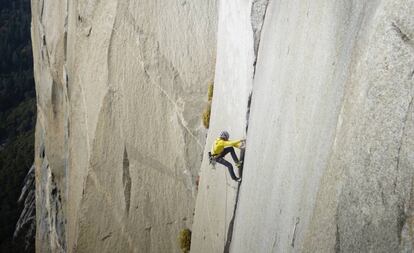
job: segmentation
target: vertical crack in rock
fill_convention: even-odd
[[[239,196],[240,184],[238,184],[236,196],[235,204],[233,212],[233,215],[231,220],[227,231],[227,237],[223,253],[229,253],[232,239],[234,224],[238,202]]]
[[[334,216],[335,224],[336,224],[335,237],[334,252],[336,253],[340,253],[341,251],[341,238],[340,223],[339,219],[340,213],[340,209],[338,205],[336,208],[336,212]]]
[[[272,245],[272,251],[276,250],[275,249],[276,244],[277,246],[278,239],[278,235],[276,232],[274,236],[274,241]]]
[[[394,194],[397,189],[398,179],[398,174],[400,169],[401,157],[401,152],[403,145],[404,138],[406,137],[406,127],[410,112],[412,111],[412,109],[414,98],[414,86],[412,86],[410,92],[410,96],[409,101],[406,112],[403,119],[403,124],[397,153],[396,174],[394,181]],[[401,32],[400,28],[393,23],[394,28],[400,33],[404,35],[401,35],[402,40],[404,41],[404,36],[406,36],[405,34]],[[412,76],[408,77],[411,78],[411,77]]]
[[[341,249],[340,251],[340,239],[339,226],[337,223],[336,227],[335,240],[335,245],[334,249],[335,251],[333,252],[337,253],[340,253]]]
[[[253,69],[253,78],[254,80],[256,70],[256,66],[258,55],[259,46],[260,44],[261,34],[265,18],[267,9],[270,0],[253,0],[251,8],[251,14],[250,14],[253,36],[253,44],[254,42],[253,48],[254,52]],[[250,109],[252,97],[252,91],[249,96],[246,115],[246,135],[247,135],[250,113]]]
[[[407,216],[405,212],[404,204],[399,204],[397,208],[398,212],[397,221],[397,235],[399,242],[400,245],[402,240],[402,235],[403,229],[407,219]]]
[[[64,42],[63,49],[63,53],[64,67],[66,66],[67,58],[67,52],[68,34],[68,17],[69,5],[69,1],[66,1],[65,19],[64,22],[64,27],[63,44]]]
[[[67,180],[69,173],[69,116],[69,112],[68,85],[68,76],[66,66],[67,62],[68,30],[69,6],[69,2],[70,1],[66,0],[66,5],[64,26],[63,59],[62,85],[63,95],[62,107],[63,113],[63,121],[64,143],[64,154],[63,158],[64,162],[63,166],[64,172],[64,181],[62,186],[63,190],[63,193],[58,195],[58,202],[60,210],[58,211],[60,215],[59,220],[59,227],[61,227],[62,235],[61,233],[62,246],[65,251],[67,250],[66,231],[67,216],[66,211],[61,209],[66,209],[66,201],[68,200],[69,184],[68,185],[69,180]],[[63,202],[62,200],[61,194],[65,198]]]
[[[398,205],[397,228],[399,243],[399,248],[400,246],[399,252],[413,252],[414,248],[414,243],[412,239],[414,238],[414,199],[413,200],[414,192],[414,185],[412,180],[410,181],[411,187],[409,197],[407,202],[402,205]]]
[[[145,250],[145,252],[151,252],[151,235],[152,227],[149,226],[144,229],[144,235],[146,239],[145,242],[144,246]]]
[[[107,76],[108,86],[114,85],[113,84],[109,82],[112,80],[112,70],[110,66],[110,64],[112,61],[112,51],[114,38],[116,30],[116,20],[118,17],[118,2],[116,2],[117,4],[116,6],[115,17],[111,25],[110,30],[109,40],[108,45],[106,51],[106,58],[107,72],[108,78]]]
[[[297,228],[300,222],[300,218],[298,217],[297,216],[296,220],[293,230],[291,243],[291,247],[294,248],[295,244],[296,237],[297,233]]]
[[[44,0],[39,2],[41,3],[38,5],[42,6],[40,7],[40,11],[39,20],[41,21],[43,17],[45,5],[44,2]]]
[[[52,235],[51,235],[56,244],[57,248],[59,252],[66,252],[65,229],[65,220],[63,212],[62,204],[61,193],[56,183],[53,173],[51,173],[51,179],[50,184],[51,182],[50,200],[49,207],[51,211],[49,216],[50,222]]]
[[[245,129],[246,133],[248,132],[248,128],[249,124],[247,123],[249,123],[250,111],[252,96],[252,92],[250,92],[248,100],[246,115],[246,125]]]
[[[253,74],[252,79],[254,79],[256,68],[256,64],[258,56],[258,53],[260,42],[261,33],[269,1],[270,0],[253,0],[251,7],[251,14],[250,14],[253,36],[253,48],[254,52],[253,67]],[[236,196],[235,205],[233,211],[233,215],[228,228],[227,233],[227,237],[224,249],[224,253],[230,252],[230,248],[233,234],[234,222],[235,220],[239,197],[240,187],[239,183],[236,192]],[[248,129],[251,103],[253,94],[252,91],[249,96],[248,101],[246,115],[246,136]],[[244,161],[245,152],[244,148],[241,153],[241,160]],[[239,172],[242,173],[242,170]],[[242,177],[242,174],[239,176]]]
[[[123,158],[123,175],[122,179],[124,190],[125,205],[127,216],[129,213],[130,206],[131,186],[131,181],[129,164],[129,160],[127,151],[125,146]]]
[[[409,197],[407,202],[398,205],[397,228],[397,234],[399,241],[400,248],[400,252],[412,252],[414,248],[414,244],[412,240],[414,237],[414,217],[413,213],[414,200],[413,202],[414,190],[413,179],[410,180],[411,188]],[[410,97],[406,113],[403,119],[403,124],[401,136],[399,142],[397,157],[397,163],[396,167],[397,173],[399,172],[401,160],[401,151],[405,145],[409,145],[410,134],[412,126],[412,117],[409,115],[413,113],[414,90],[414,86],[412,86],[410,92]],[[398,176],[394,183],[394,193],[395,193],[398,181]],[[401,36],[403,40],[403,42],[405,37]],[[411,75],[409,78],[411,79]]]
[[[38,232],[37,244],[40,239],[40,243],[36,247],[37,251],[42,252],[66,252],[65,229],[65,220],[62,207],[62,201],[61,194],[57,186],[55,178],[51,170],[47,156],[45,156],[42,162],[41,170],[39,178],[38,177],[40,188],[35,190],[40,192],[37,196],[40,196],[37,201],[41,202],[40,206],[44,207],[37,210],[37,216],[42,217],[36,221],[37,225],[36,225]]]
[[[414,97],[412,96],[408,105],[406,113],[403,120],[403,125],[402,132],[399,144],[398,153],[397,163],[397,167],[396,168],[398,172],[399,168],[400,158],[401,149],[403,145],[403,140],[405,136],[406,129],[406,125],[408,118],[409,114],[411,111],[412,106],[414,99]]]
[[[251,12],[251,21],[253,33],[254,45],[254,53],[255,57],[254,62],[254,74],[256,68],[255,68],[257,60],[258,53],[261,35],[262,28],[263,26],[267,8],[269,3],[269,0],[253,0]]]

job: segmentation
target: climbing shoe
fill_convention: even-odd
[[[241,182],[241,178],[237,178],[235,181],[237,182]]]
[[[240,169],[242,167],[243,163],[243,162],[240,161],[235,163],[236,167]]]

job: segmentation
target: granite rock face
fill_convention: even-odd
[[[235,183],[225,184],[226,171],[221,165],[212,170],[206,161],[202,162],[200,191],[196,205],[192,252],[412,252],[414,240],[413,228],[414,124],[413,96],[414,50],[414,2],[406,0],[388,1],[274,1],[262,5],[261,1],[241,1],[236,7],[228,3],[220,5],[216,82],[230,99],[224,100],[214,99],[212,122],[205,148],[209,148],[221,129],[230,129],[235,138],[242,138],[247,125],[247,143],[242,183],[239,191]],[[231,67],[249,72],[227,72],[226,76],[217,75],[223,69]],[[234,44],[232,31],[241,31],[239,38],[244,43]],[[259,34],[260,13],[264,13],[263,25]],[[255,12],[256,6],[265,6],[265,12]],[[236,50],[219,50],[235,44]],[[226,108],[223,119],[217,108]],[[251,91],[251,105],[245,102]],[[244,81],[228,82],[236,77]],[[252,67],[243,69],[243,63]],[[250,112],[245,119],[246,109]]]
[[[38,109],[36,136],[36,158],[37,252],[179,252],[177,239],[180,229],[192,227],[191,251],[195,253],[230,252],[408,252],[414,251],[414,66],[414,0],[339,1],[309,0],[159,1],[66,1],[32,0],[32,30]],[[233,183],[223,165],[210,166],[206,154],[221,130],[229,130],[231,139],[247,138],[242,184]],[[206,138],[200,121],[208,81],[215,81],[210,128]],[[194,181],[200,170],[200,182],[197,193]]]
[[[195,178],[198,172],[205,139],[205,131],[202,127],[200,119],[208,82],[213,80],[216,49],[216,1],[70,1],[64,0],[54,1],[32,0],[32,34],[38,109],[36,136],[36,158],[37,252],[179,252],[177,238],[181,229],[191,227],[195,202]]]

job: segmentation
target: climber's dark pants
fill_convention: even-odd
[[[239,162],[233,147],[226,147],[228,148],[224,148],[223,152],[215,158],[215,161],[227,167],[229,171],[230,175],[233,180],[237,180],[238,179],[235,174],[233,168],[232,164],[224,159],[224,156],[230,153],[235,163]]]

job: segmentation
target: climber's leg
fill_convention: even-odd
[[[226,147],[220,155],[220,157],[224,157],[226,154],[230,153],[234,162],[237,163],[239,163],[239,159],[238,159],[234,149],[233,147]]]
[[[217,157],[216,162],[221,164],[227,167],[231,177],[233,180],[237,181],[238,178],[236,176],[233,170],[233,167],[231,163],[225,160],[225,159],[221,157],[222,158],[218,158]]]

